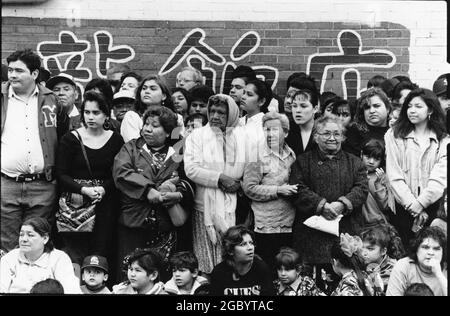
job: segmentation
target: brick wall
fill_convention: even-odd
[[[188,64],[202,70],[208,84],[218,91],[226,91],[231,70],[238,64],[249,64],[262,76],[270,81],[278,94],[284,95],[286,79],[293,71],[306,71],[315,77],[323,90],[330,90],[353,99],[374,74],[392,76],[405,73],[421,85],[430,87],[438,75],[449,71],[446,56],[445,4],[440,2],[402,1],[368,2],[354,1],[317,1],[313,4],[296,0],[272,1],[243,1],[232,0],[225,3],[212,0],[204,0],[189,4],[183,1],[134,1],[132,5],[125,1],[78,1],[50,0],[41,5],[29,6],[7,6],[2,9],[2,61],[14,50],[30,47],[38,51],[53,74],[65,71],[73,74],[82,87],[90,78],[103,77],[110,62],[127,63],[132,68],[143,73],[161,73],[173,86],[175,75],[180,68]]]

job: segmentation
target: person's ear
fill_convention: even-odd
[[[153,282],[157,279],[159,274],[158,271],[156,271],[152,272],[149,276],[150,280]]]
[[[198,272],[198,269],[194,269],[194,273],[193,271],[192,274],[193,278],[197,278],[199,270]]]
[[[313,110],[314,114],[318,113],[320,110],[320,109],[319,105],[315,105],[317,106],[314,106]]]
[[[39,75],[39,69],[35,69],[35,70],[31,72],[31,74],[35,81],[38,77]]]
[[[386,255],[387,251],[387,248],[385,247],[383,247],[381,251],[382,256]]]
[[[43,241],[45,246],[47,244],[50,238],[48,234],[47,234],[43,236]]]
[[[316,133],[318,132],[314,133],[313,138],[314,142],[317,143],[318,143],[318,139],[319,135]]]
[[[105,273],[104,272],[103,281],[106,282],[108,280],[109,276],[109,274]]]
[[[263,98],[258,101],[258,106],[261,107],[265,104],[266,100],[266,98]]]

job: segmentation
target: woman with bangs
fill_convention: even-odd
[[[437,227],[428,227],[419,233],[419,235],[412,242],[409,256],[398,260],[393,269],[390,275],[387,289],[386,296],[404,296],[407,289],[411,284],[416,283],[426,284],[432,291],[435,296],[448,296],[447,266],[447,240],[445,235],[441,229]]]
[[[436,217],[436,213],[445,188],[447,187],[447,148],[450,138],[446,132],[445,117],[436,95],[428,89],[419,88],[410,92],[406,98],[398,119],[385,136],[386,146],[386,173],[396,200],[396,214],[392,222],[397,229],[404,243],[408,244],[409,240],[413,238],[418,229],[428,225]],[[413,231],[413,222],[416,224]]]
[[[318,99],[318,94],[308,89],[304,89],[299,91],[295,92],[291,106],[292,112],[292,116],[294,123],[299,127],[296,129],[291,129],[289,134],[286,139],[286,143],[290,146],[297,156],[301,154],[309,151],[316,147],[313,137],[314,122],[315,115],[319,112]]]
[[[149,109],[153,109],[164,106],[176,113],[172,102],[170,90],[166,82],[163,77],[156,75],[147,75],[142,81],[136,90],[136,101],[134,109],[126,113],[122,121],[120,132],[125,142],[139,138],[141,130],[144,124],[142,117],[145,111]],[[179,114],[177,122],[179,129],[176,134],[181,136],[184,130],[183,117]]]
[[[384,143],[384,136],[389,128],[388,122],[391,109],[391,104],[385,93],[379,88],[371,88],[362,93],[361,97],[357,101],[356,111],[354,119],[354,122],[349,125],[346,134],[346,140],[343,144],[343,149],[348,152],[358,156],[360,155],[363,144],[367,143],[371,139],[377,139]]]

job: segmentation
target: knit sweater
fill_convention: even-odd
[[[340,200],[346,206],[339,224],[339,233],[347,232],[351,234],[358,233],[362,226],[361,206],[366,202],[368,190],[367,170],[360,158],[341,150],[330,160],[320,149],[316,148],[311,151],[298,156],[296,161],[292,166],[289,184],[299,184],[297,194],[293,196],[293,202],[297,211],[294,222],[293,231],[293,245],[302,256],[306,263],[316,264],[329,263],[331,259],[330,252],[332,244],[340,238],[333,235],[310,228],[303,224],[303,221],[313,215],[320,215],[323,204]]]

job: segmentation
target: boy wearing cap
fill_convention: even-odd
[[[108,279],[108,263],[105,257],[93,255],[94,256],[89,256],[84,259],[81,270],[82,280],[85,283],[81,287],[82,292],[85,294],[111,294],[110,290],[107,288],[105,283]]]
[[[114,94],[113,101],[113,113],[116,120],[120,123],[121,123],[126,113],[127,112],[133,108],[135,100],[134,92],[129,90],[120,90],[120,91]]]

